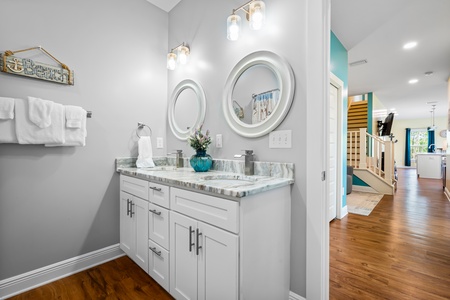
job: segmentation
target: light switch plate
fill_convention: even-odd
[[[292,130],[281,130],[277,131],[272,131],[269,135],[269,148],[292,148]]]
[[[216,134],[215,144],[216,148],[222,148],[223,144],[222,143],[223,139],[222,141],[222,134]]]
[[[163,148],[163,138],[161,137],[157,137],[157,148],[159,149]]]

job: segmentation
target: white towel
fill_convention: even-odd
[[[38,128],[29,118],[29,102],[23,99],[15,99],[15,121],[16,133],[19,144],[38,144],[55,143],[60,144],[64,143],[64,123],[65,117],[64,110],[64,106],[60,104],[54,103],[51,115],[51,125],[45,128]]]
[[[67,146],[85,146],[86,142],[87,133],[86,124],[86,117],[87,113],[84,109],[80,109],[82,110],[81,121],[80,119],[81,127],[79,128],[67,128],[67,124],[64,131],[65,133],[65,142],[63,143],[49,143],[45,144],[46,147]],[[67,109],[67,106],[64,107]]]
[[[140,168],[151,167],[149,168],[155,167],[155,165],[152,159],[152,147],[151,140],[149,136],[141,136],[138,142],[138,150],[139,154],[136,162],[136,166]]]
[[[28,96],[29,106],[29,118],[34,124],[40,128],[45,128],[50,126],[52,121],[51,112],[52,114],[53,106],[54,102],[33,97]]]
[[[69,128],[81,128],[82,124],[82,120],[83,116],[86,117],[86,111],[80,107],[76,106],[66,105],[65,107],[66,127]]]
[[[14,119],[14,99],[12,98],[0,97],[0,119]]]

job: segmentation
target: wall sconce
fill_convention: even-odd
[[[249,25],[252,30],[258,30],[262,28],[265,22],[265,3],[260,0],[252,0],[237,8],[232,10],[232,14],[227,18],[227,38],[232,41],[236,41],[239,37],[241,20],[240,16],[235,14],[237,11],[242,10],[246,13],[246,18],[249,22]],[[246,10],[245,7],[249,7]]]
[[[186,64],[188,61],[190,53],[190,50],[188,46],[183,42],[183,43],[177,46],[170,51],[167,56],[167,67],[169,70],[173,70],[176,68],[177,64],[178,63],[182,64]]]

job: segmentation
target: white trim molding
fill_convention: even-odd
[[[376,190],[369,186],[352,185],[352,190],[354,191],[370,193],[374,193],[379,194]]]
[[[340,215],[339,214],[338,219],[341,219],[348,215],[348,208],[346,204],[345,206],[341,208]]]
[[[306,300],[306,298],[302,298],[304,297],[298,295],[291,291],[289,295],[289,300]]]
[[[117,244],[82,255],[59,262],[22,274],[0,281],[0,299],[4,299],[21,293],[71,275],[125,255],[125,253],[120,249],[119,244]]]

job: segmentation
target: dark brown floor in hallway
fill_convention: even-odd
[[[415,169],[399,169],[399,179],[397,193],[393,196],[384,196],[369,216],[350,214],[341,220],[335,220],[330,223],[330,299],[422,299],[426,300],[437,299],[450,299],[450,203],[443,193],[442,180],[417,178]]]

